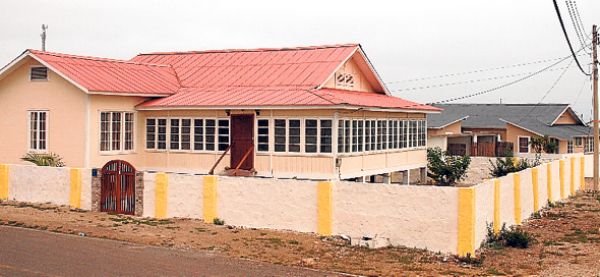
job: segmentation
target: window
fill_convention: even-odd
[[[133,140],[134,136],[133,132],[134,128],[134,118],[133,113],[125,112],[102,112],[100,117],[101,121],[100,123],[101,127],[100,134],[100,151],[110,151],[133,150],[134,144]]]
[[[370,139],[371,139],[370,143],[371,147],[371,151],[375,151],[376,150],[377,142],[377,121],[375,120],[371,120],[370,132],[371,134]]]
[[[205,150],[210,151],[214,151],[215,149],[215,138],[216,124],[216,120],[212,119],[205,119]]]
[[[584,152],[589,153],[594,151],[594,146],[593,137],[590,137],[586,138],[585,148]]]
[[[227,119],[219,119],[218,122],[218,149],[219,151],[223,151],[227,149],[229,145],[229,120]]]
[[[318,133],[318,120],[314,119],[308,119],[306,120],[305,121],[305,152],[308,153],[316,153],[317,151],[318,145],[317,141]]]
[[[332,120],[320,120],[320,152],[323,153],[331,153],[332,151]]]
[[[48,79],[48,71],[46,67],[36,66],[30,68],[30,80],[33,81],[47,81]]]
[[[365,124],[365,151],[371,151],[371,143],[370,145],[371,137],[371,122],[370,120],[366,120],[364,124]]]
[[[300,152],[300,133],[301,127],[300,120],[293,119],[295,120],[290,119],[289,122],[288,151],[291,152]]]
[[[567,153],[573,153],[573,140],[569,140],[567,143]]]
[[[364,121],[362,120],[358,120],[357,127],[358,128],[357,133],[357,148],[358,152],[362,152],[363,150],[364,129],[364,125],[363,127]]]
[[[170,150],[191,150],[191,119],[171,119],[170,136]]]
[[[156,119],[146,119],[146,148],[149,149],[155,149],[156,147]]]
[[[519,141],[518,139],[519,145],[519,153],[529,153],[529,137],[519,137]]]
[[[410,135],[411,147],[413,147],[413,148],[418,146],[418,121],[413,120],[411,121],[410,122],[410,126],[411,130],[410,131]]]
[[[204,119],[194,119],[194,128],[193,126],[194,132],[194,150],[196,151],[200,151],[204,150],[204,144],[205,146],[204,139],[204,133],[205,135],[204,128]]]
[[[400,131],[399,133],[400,139],[399,143],[400,148],[407,148],[408,144],[407,145],[408,135],[408,126],[407,121],[403,120],[399,122],[399,127]]]
[[[390,130],[389,139],[388,145],[389,149],[397,149],[398,147],[398,121],[396,120],[391,120],[388,122],[389,130]]]
[[[352,152],[358,152],[358,120],[352,120],[352,140],[351,138],[352,144]]]
[[[30,138],[29,147],[31,151],[47,151],[47,111],[29,111],[29,130]]]
[[[385,120],[379,120],[378,123],[378,138],[377,149],[379,150],[383,150],[387,149],[387,143],[388,139],[387,134],[387,121]]]
[[[165,150],[167,145],[166,141],[167,137],[167,120],[165,119],[158,119],[157,122],[157,149],[161,150]]]
[[[349,120],[344,120],[344,151],[345,153],[349,153],[351,150],[351,121]]]
[[[344,120],[339,120],[338,123],[338,153],[343,153],[344,151],[344,141],[345,133],[344,124]]]
[[[267,119],[259,119],[258,122],[257,133],[258,131],[257,144],[258,144],[257,151],[262,152],[268,152],[269,150],[269,120]]]
[[[426,121],[422,120],[420,121],[419,122],[419,142],[418,146],[421,147],[425,147],[426,145]]]
[[[582,138],[580,137],[576,137],[575,140],[575,146],[580,147],[581,147],[583,143],[582,142]]]
[[[286,120],[282,119],[276,119],[275,122],[275,152],[286,152],[287,132],[287,124]]]

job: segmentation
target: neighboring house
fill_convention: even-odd
[[[512,151],[516,155],[526,155],[533,152],[531,148],[531,138],[538,136],[547,136],[559,146],[554,153],[560,154],[588,152],[593,151],[593,142],[591,129],[581,119],[568,104],[446,104],[435,106],[444,110],[439,114],[433,114],[428,117],[428,129],[429,147],[438,146],[456,155],[467,154],[474,156],[502,156],[508,151]]]
[[[83,167],[100,167],[110,160],[126,160],[139,169],[202,173],[208,173],[214,168],[217,174],[240,174],[289,178],[332,179],[351,179],[417,169],[423,172],[426,166],[426,114],[439,112],[438,108],[412,102],[391,96],[359,44],[272,49],[225,50],[142,54],[130,60],[116,60],[27,50],[0,71],[0,129],[0,163],[20,163],[20,158],[27,152],[52,152],[61,155],[68,166]]]

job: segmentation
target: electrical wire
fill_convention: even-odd
[[[579,24],[580,22],[580,27],[583,32],[589,40],[593,39],[587,33],[584,26],[583,21],[580,14],[577,6],[577,2],[575,1],[569,1],[571,2],[575,12],[576,18],[578,18]],[[591,35],[591,32],[590,33]]]
[[[565,1],[569,14],[570,19],[574,30],[579,41],[581,47],[584,47],[584,51],[589,54],[590,54],[584,46],[586,41],[585,41],[583,32],[580,28],[580,25],[575,16],[575,13],[572,6],[571,1]]]
[[[591,76],[591,74],[587,73],[582,67],[576,55],[569,38],[565,28],[563,20],[557,3],[556,0],[553,0],[554,7],[557,15],[564,35],[572,55],[580,70],[583,74],[587,76]]]
[[[401,92],[421,90],[426,89],[437,88],[460,85],[465,84],[469,84],[487,81],[491,81],[505,79],[525,75],[533,73],[534,72],[525,72],[523,73],[518,73],[506,75],[497,76],[484,78],[453,82],[437,84],[415,87],[396,89],[390,90],[391,93],[397,92]],[[554,71],[564,69],[567,67],[559,67],[547,71]]]

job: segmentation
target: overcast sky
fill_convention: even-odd
[[[115,1],[20,0],[16,1],[0,0],[0,64],[5,65],[27,48],[40,49],[41,23],[49,25],[47,44],[47,51],[125,59],[144,52],[163,51],[296,46],[347,43],[352,42],[360,43],[385,82],[404,81],[387,85],[397,96],[421,102],[432,102],[474,93],[506,83],[551,64],[550,62],[443,78],[409,81],[403,80],[512,65],[562,57],[569,54],[551,0],[438,1],[315,1],[311,0],[295,1]],[[510,87],[462,101],[476,103],[531,103],[538,103],[570,62],[566,60],[552,70]],[[572,103],[578,113],[585,113],[587,119],[591,111],[591,85],[572,62],[562,78],[544,100],[545,103]],[[591,24],[600,22],[600,0],[578,0],[577,5],[587,32],[591,34]],[[573,29],[565,2],[558,0],[574,46],[578,48],[579,43]],[[407,88],[429,86],[455,82],[462,83],[457,85],[406,91]],[[590,60],[588,56],[581,56],[582,63],[588,64]],[[468,82],[483,79],[487,81]]]

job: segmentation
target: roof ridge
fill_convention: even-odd
[[[332,48],[357,47],[360,45],[357,43],[348,43],[346,44],[334,44],[328,45],[306,46],[291,47],[269,48],[242,48],[238,49],[234,48],[230,49],[223,49],[201,50],[183,51],[163,52],[159,52],[141,53],[137,56],[144,55],[178,55],[195,54],[218,53],[224,53],[247,52],[257,52],[280,51],[307,50],[323,49]]]
[[[566,103],[449,103],[445,104],[434,104],[434,106],[449,106],[453,105],[457,106],[472,105],[484,105],[505,106],[570,106],[570,104]]]
[[[37,54],[48,55],[58,57],[64,57],[78,59],[109,62],[115,62],[129,64],[141,65],[150,66],[165,67],[169,68],[169,65],[137,62],[129,60],[123,60],[107,58],[98,57],[90,56],[84,56],[78,55],[68,54],[53,52],[42,51],[30,49],[25,50],[33,54]]]

